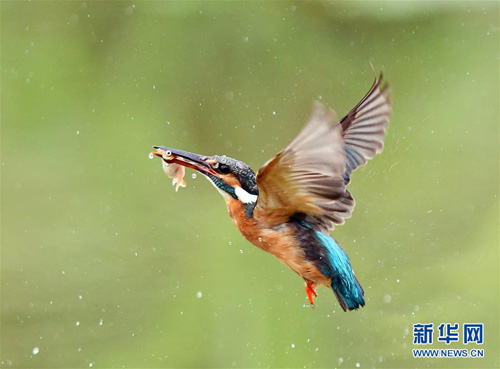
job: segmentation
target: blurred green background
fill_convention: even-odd
[[[157,2],[1,1],[1,172],[2,176],[1,293],[1,363],[3,367],[43,368],[82,367],[337,367],[341,368],[492,367],[499,366],[499,155],[499,2]],[[358,277],[366,292],[367,306],[357,312],[343,313],[331,292],[320,289],[315,310],[307,307],[303,281],[281,263],[243,240],[229,218],[222,198],[204,178],[187,176],[188,187],[175,192],[157,160],[147,160],[151,145],[162,144],[206,154],[224,154],[243,160],[256,169],[286,145],[306,122],[314,100],[321,100],[343,115],[366,93],[374,78],[368,62],[384,72],[392,88],[394,111],[383,154],[355,173],[350,188],[358,203],[352,219],[333,233],[349,254]],[[484,359],[412,359],[412,323],[483,322],[485,326]]]

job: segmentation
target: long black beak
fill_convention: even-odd
[[[154,155],[162,158],[163,161],[169,164],[173,163],[196,170],[205,175],[211,175],[218,176],[218,173],[214,171],[210,165],[206,161],[206,157],[198,154],[176,149],[163,146],[152,146],[158,151],[151,153]]]

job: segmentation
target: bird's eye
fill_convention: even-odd
[[[163,155],[164,157],[169,158],[172,156],[172,152],[170,150],[166,150]]]
[[[220,164],[219,167],[219,171],[224,174],[226,174],[230,172],[230,167],[228,165],[224,164]]]

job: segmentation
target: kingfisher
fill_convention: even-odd
[[[323,286],[332,290],[344,311],[357,309],[365,305],[364,291],[355,275],[349,258],[344,250],[329,232],[349,218],[353,211],[356,202],[347,187],[350,182],[352,172],[382,151],[391,111],[391,103],[388,93],[388,86],[380,73],[365,96],[340,121],[334,111],[316,101],[311,115],[304,127],[286,147],[262,166],[256,174],[250,166],[239,160],[223,155],[207,156],[163,146],[153,146],[156,150],[149,157],[161,157],[164,168],[169,166],[190,168],[204,175],[215,187],[225,200],[230,216],[243,237],[259,248],[273,255],[299,275],[305,282],[305,289],[309,303],[313,306],[316,296],[316,286]]]

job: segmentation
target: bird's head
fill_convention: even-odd
[[[258,196],[258,190],[255,173],[248,165],[241,161],[225,156],[206,156],[162,146],[153,146],[157,151],[152,154],[159,157],[167,164],[176,164],[196,170],[208,178],[209,180],[227,200],[234,199],[246,204],[255,204]]]

